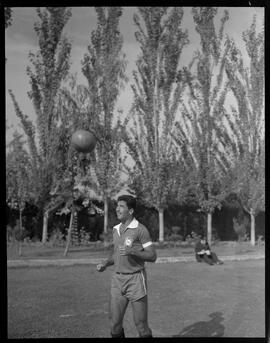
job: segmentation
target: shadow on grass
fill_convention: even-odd
[[[224,335],[224,331],[225,327],[221,323],[224,319],[222,313],[220,312],[214,312],[210,314],[209,313],[210,320],[208,321],[201,321],[193,324],[186,327],[178,334],[173,336],[174,337],[221,337]]]

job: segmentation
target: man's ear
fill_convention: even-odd
[[[129,209],[130,216],[131,215],[133,215],[134,211],[134,209],[133,208]]]

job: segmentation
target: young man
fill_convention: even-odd
[[[205,238],[201,236],[198,237],[200,237],[195,245],[195,254],[197,262],[201,262],[203,261],[210,265],[218,264],[222,264],[224,263],[220,260],[218,258],[215,252],[211,251],[209,246],[208,242],[206,242]]]
[[[111,337],[125,337],[124,330],[122,326],[124,316],[128,303],[131,302],[134,321],[140,337],[144,338],[153,336],[148,324],[147,293],[147,284],[145,266],[145,261],[150,262],[155,262],[157,257],[156,252],[151,240],[150,235],[146,227],[137,221],[134,216],[134,212],[136,207],[136,199],[128,195],[123,195],[118,198],[116,211],[117,217],[121,223],[113,227],[113,236],[114,250],[111,256],[102,264],[97,264],[97,271],[102,272],[110,265],[115,265],[115,271],[112,276],[111,285],[110,311],[111,331]]]

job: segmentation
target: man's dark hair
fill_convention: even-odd
[[[133,196],[129,195],[122,195],[118,197],[117,202],[121,201],[125,201],[127,205],[127,206],[130,210],[132,208],[135,212],[136,208],[136,200]]]

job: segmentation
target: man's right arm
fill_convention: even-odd
[[[107,259],[102,263],[97,265],[97,269],[99,272],[103,272],[107,267],[112,265],[114,264],[113,251],[112,251]]]

